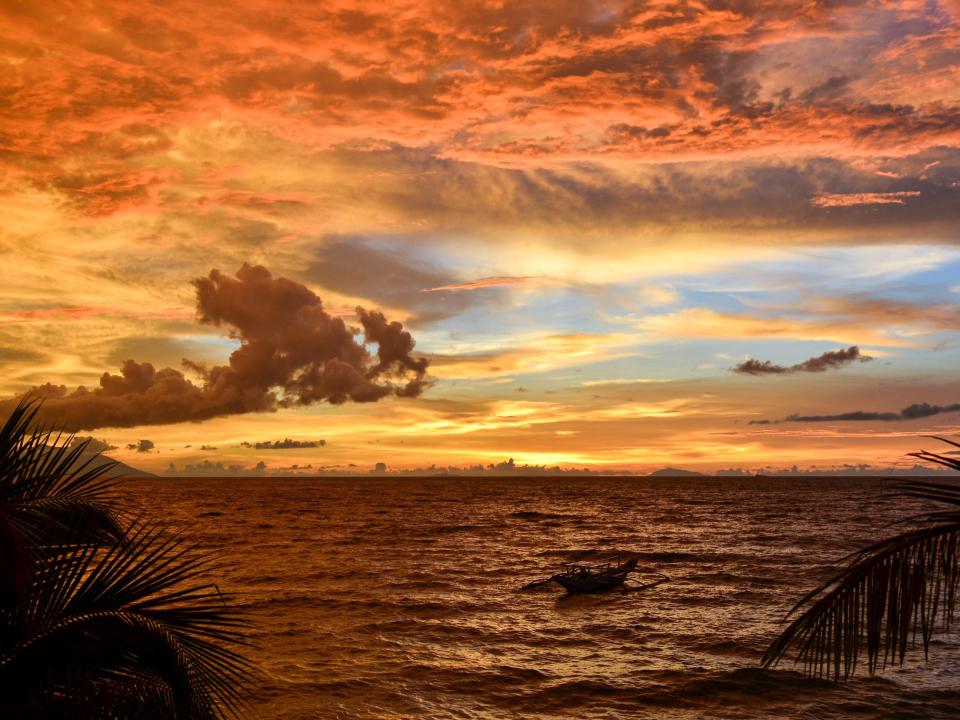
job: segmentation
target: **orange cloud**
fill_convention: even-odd
[[[512,374],[537,372],[589,362],[623,357],[629,354],[624,349],[630,338],[621,334],[567,333],[539,337],[515,338],[519,348],[506,350],[501,349],[461,354],[434,354],[427,356],[438,375],[446,379],[499,377]]]
[[[914,346],[915,342],[895,335],[882,327],[878,327],[872,322],[845,318],[813,320],[778,317],[764,317],[741,314],[722,313],[702,308],[690,308],[667,314],[647,316],[639,321],[637,325],[640,330],[654,338],[774,338],[829,341],[847,344],[857,344],[902,347]]]
[[[84,306],[56,306],[25,310],[19,310],[7,312],[0,312],[0,325],[20,323],[54,321],[61,322],[74,320],[80,321],[101,316],[108,316],[118,314],[115,309],[106,307]],[[125,314],[138,319],[178,319],[191,317],[192,313],[184,309],[178,308],[169,308],[164,310],[143,310]]]
[[[4,151],[16,163],[58,164],[58,158],[94,154],[120,161],[165,147],[177,126],[234,110],[314,149],[354,141],[436,147],[442,156],[513,163],[604,155],[657,160],[817,148],[836,154],[874,150],[903,153],[958,139],[960,120],[953,98],[936,89],[956,66],[954,26],[919,29],[899,37],[873,36],[871,21],[920,21],[925,10],[906,2],[874,6],[813,6],[801,0],[720,8],[698,3],[680,8],[673,3],[627,4],[598,13],[591,3],[538,1],[519,4],[395,2],[386,7],[354,2],[276,4],[255,0],[218,9],[216,18],[181,0],[152,7],[116,2],[92,12],[66,4],[37,13],[5,5],[7,31],[3,35],[5,116],[17,130],[4,136]],[[757,73],[785,47],[793,49],[806,42],[856,44],[882,53],[885,77],[900,77],[896,85],[870,76],[825,94],[814,57],[800,87],[769,88]]]
[[[490,278],[483,278],[475,281],[455,284],[451,284],[422,289],[420,292],[453,292],[466,291],[494,287],[527,287],[535,285],[539,283],[541,279],[529,277],[492,277]]]
[[[54,0],[46,3],[0,3],[0,210],[0,250],[11,269],[0,292],[0,353],[8,393],[51,380],[63,385],[95,384],[102,370],[132,356],[175,362],[185,354],[222,366],[237,344],[195,333],[182,285],[208,268],[263,262],[332,300],[336,319],[370,303],[410,322],[444,380],[482,380],[439,385],[452,393],[509,391],[505,376],[626,357],[611,373],[624,378],[654,375],[632,346],[670,338],[802,339],[884,347],[919,347],[925,334],[957,329],[956,308],[932,298],[925,307],[859,298],[807,298],[802,308],[761,308],[739,314],[679,306],[710,284],[709,270],[829,244],[952,243],[957,237],[960,178],[960,108],[957,97],[960,6],[952,2],[688,2],[604,3],[563,0],[507,2],[247,0],[214,6],[185,0],[80,4]],[[753,442],[703,440],[700,432],[725,430],[734,417],[782,417],[766,395],[713,404],[670,383],[586,385],[570,372],[581,397],[569,406],[499,406],[445,413],[421,403],[381,404],[376,415],[337,406],[328,453],[346,463],[365,455],[372,437],[393,438],[393,453],[423,465],[435,453],[489,459],[490,453],[589,462],[731,459],[743,453],[796,460],[808,451]],[[572,318],[517,317],[515,342],[471,338],[469,323],[503,309],[507,289],[553,280],[605,307],[586,325],[595,330],[611,305],[649,314],[622,336],[570,331]],[[258,434],[277,414],[208,420],[211,443],[237,437],[292,437],[282,421],[312,427],[313,417],[290,410],[270,436]],[[438,419],[452,423],[449,434],[406,436],[407,428]],[[852,444],[817,447],[826,457],[850,457]],[[571,445],[566,456],[556,451],[558,432]],[[487,424],[473,433],[457,429],[474,421]],[[615,399],[618,392],[637,395],[633,405]],[[544,389],[524,378],[531,399]],[[903,253],[894,263],[917,268]]]
[[[860,205],[883,204],[905,204],[907,199],[921,196],[920,191],[901,191],[899,192],[873,193],[820,193],[811,199],[812,204],[821,207],[842,207]]]

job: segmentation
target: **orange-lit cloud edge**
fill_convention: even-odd
[[[960,388],[952,375],[960,296],[937,278],[953,269],[960,191],[960,6],[955,2],[837,3],[826,9],[805,3],[648,3],[641,8],[603,3],[242,3],[229,8],[173,3],[145,6],[115,2],[93,12],[70,5],[4,6],[0,43],[2,65],[0,247],[7,268],[0,296],[0,357],[8,396],[43,383],[90,386],[129,358],[178,367],[181,358],[222,364],[237,342],[195,322],[191,278],[256,262],[312,288],[333,317],[351,318],[357,304],[406,321],[437,382],[422,398],[284,410],[184,424],[97,430],[129,463],[155,470],[210,461],[271,468],[466,465],[503,461],[644,470],[667,464],[699,468],[899,463],[926,432],[953,433],[960,417],[947,414],[902,423],[748,426],[749,420],[850,411],[897,411],[913,402],[956,403]],[[861,345],[883,361],[812,378],[739,378],[728,369],[747,356],[793,364],[846,345]],[[258,453],[240,443],[288,438],[328,440],[322,448]],[[151,454],[124,449],[143,437],[155,441]]]

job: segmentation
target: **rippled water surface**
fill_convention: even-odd
[[[220,588],[240,596],[255,623],[250,654],[262,670],[252,710],[257,718],[838,718],[960,718],[960,643],[951,637],[934,643],[929,664],[917,663],[839,686],[811,685],[789,669],[761,672],[756,664],[793,601],[825,577],[830,561],[893,529],[889,525],[918,508],[883,496],[880,480],[569,478],[567,479],[161,479],[130,482],[125,489],[133,500],[223,557]],[[602,558],[618,551],[638,555],[641,568],[667,573],[673,581],[644,592],[566,598],[556,586],[520,593],[523,583],[551,574],[566,560]]]

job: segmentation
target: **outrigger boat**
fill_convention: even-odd
[[[632,558],[620,564],[619,557],[600,561],[565,563],[564,572],[556,574],[546,579],[529,583],[522,589],[529,589],[553,582],[557,583],[570,594],[591,594],[603,592],[619,587],[626,589],[639,590],[648,588],[666,581],[668,577],[658,573],[659,579],[655,582],[632,587],[624,585],[634,570],[639,560]]]
[[[637,565],[638,559],[634,558],[622,564],[616,565],[609,561],[603,562],[584,562],[566,563],[564,572],[553,576],[552,580],[572,594],[582,593],[589,594],[601,592],[615,588],[624,584],[629,574]]]

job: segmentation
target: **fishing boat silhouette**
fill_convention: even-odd
[[[591,594],[603,592],[620,587],[629,590],[640,590],[650,588],[670,579],[665,575],[656,572],[658,579],[654,582],[627,587],[626,583],[631,573],[635,571],[638,561],[635,557],[621,563],[619,557],[598,561],[565,563],[563,572],[545,579],[531,582],[524,586],[523,590],[539,587],[553,582],[561,586],[570,594]]]

